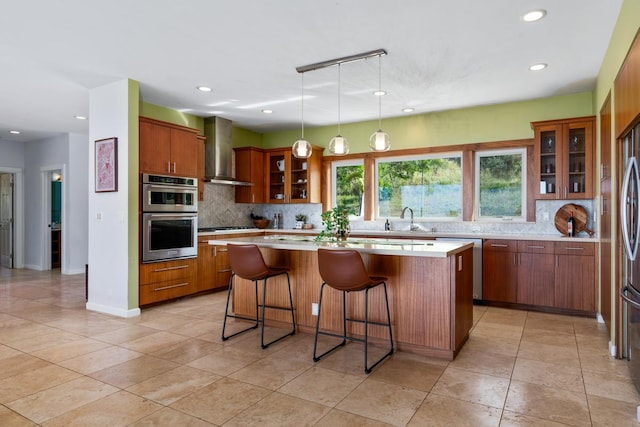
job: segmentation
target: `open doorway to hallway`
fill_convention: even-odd
[[[14,190],[14,175],[11,173],[0,173],[0,267],[13,268],[14,262]]]

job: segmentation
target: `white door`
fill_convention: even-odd
[[[13,268],[13,174],[0,174],[0,266],[9,268]]]

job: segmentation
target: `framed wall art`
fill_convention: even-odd
[[[117,191],[117,138],[113,137],[95,141],[95,192],[113,192]]]

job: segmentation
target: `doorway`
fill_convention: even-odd
[[[43,206],[44,206],[43,213],[44,233],[43,244],[43,267],[45,270],[58,269],[62,267],[65,255],[63,250],[64,222],[64,214],[63,210],[64,202],[63,179],[63,169],[54,169],[43,170],[43,193],[44,197]]]
[[[11,173],[0,173],[0,267],[13,268],[14,262],[14,229],[14,175]]]

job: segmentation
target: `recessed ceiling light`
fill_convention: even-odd
[[[17,135],[21,134],[21,132],[16,130],[10,130],[9,133]]]
[[[529,70],[534,71],[539,71],[544,69],[547,68],[547,64],[543,63],[540,63],[532,65],[529,68]]]
[[[76,115],[73,117],[79,120],[87,120],[87,117],[86,116]]]
[[[403,108],[402,111],[402,112],[409,113],[414,111],[414,108],[408,107],[407,108]]]
[[[546,14],[546,10],[540,9],[541,10],[536,10],[529,12],[524,15],[522,19],[526,22],[533,22],[542,19]]]
[[[382,90],[373,92],[373,95],[378,96],[383,96],[387,94],[386,91],[380,91]]]
[[[268,109],[264,109],[261,111],[265,114],[272,114],[273,112],[272,110]]]
[[[196,86],[197,89],[204,92],[210,92],[213,90],[210,87],[201,85],[200,86]]]

